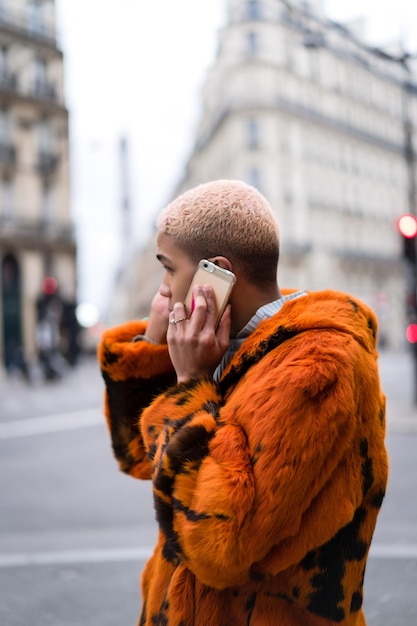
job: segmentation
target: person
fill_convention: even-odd
[[[363,588],[366,558],[386,487],[388,467],[385,445],[384,395],[380,388],[376,347],[377,321],[371,309],[349,294],[333,291],[313,292],[281,290],[277,282],[279,232],[270,205],[261,193],[241,181],[219,180],[201,184],[177,197],[159,216],[157,226],[157,258],[165,270],[162,283],[152,302],[148,320],[135,320],[104,332],[99,348],[99,359],[106,387],[105,409],[115,455],[123,471],[137,478],[151,479],[159,532],[157,545],[142,574],[142,598],[141,625],[198,626],[297,626],[364,625]],[[188,317],[183,303],[199,259],[207,259],[234,273],[237,280],[219,326],[215,328],[216,306],[212,287],[195,285],[193,311]]]

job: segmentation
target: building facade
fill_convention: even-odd
[[[401,258],[402,242],[395,223],[402,213],[415,212],[416,165],[414,156],[417,122],[417,88],[411,60],[400,51],[394,54],[368,46],[357,31],[326,19],[321,2],[300,3],[294,0],[228,0],[226,25],[220,30],[217,58],[206,78],[202,96],[202,115],[196,132],[195,145],[175,194],[203,182],[219,178],[237,178],[253,184],[269,199],[279,221],[282,244],[278,279],[281,287],[295,287],[310,290],[333,288],[351,293],[373,306],[379,318],[381,342],[397,348],[405,343],[405,277]]]
[[[60,307],[74,304],[76,296],[76,248],[74,230],[70,216],[68,114],[64,100],[63,56],[57,41],[54,0],[14,0],[10,2],[0,0],[0,261],[1,265],[0,306],[0,370],[10,369],[21,361],[30,362],[38,358],[37,331],[39,316],[51,297]]]

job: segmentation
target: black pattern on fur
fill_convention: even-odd
[[[180,564],[180,558],[181,550],[178,539],[178,535],[173,528],[173,510],[172,505],[165,502],[154,493],[154,503],[157,519],[165,539],[165,542],[162,551],[164,558],[169,562],[175,565]]]
[[[180,511],[184,513],[188,521],[199,521],[205,519],[209,519],[210,516],[204,513],[197,513],[195,510],[191,509],[185,505],[179,500],[173,497],[173,507],[175,511]]]
[[[135,463],[135,459],[129,454],[128,449],[129,443],[137,437],[142,443],[142,437],[138,427],[138,422],[142,409],[148,406],[154,397],[173,383],[173,376],[165,374],[155,378],[156,388],[145,379],[130,378],[120,381],[114,381],[106,371],[101,372],[106,385],[108,396],[109,411],[112,416],[111,423],[111,435],[113,450],[116,458],[123,462],[123,470],[128,472]]]
[[[292,338],[298,334],[298,332],[289,328],[279,327],[276,332],[271,335],[268,339],[260,342],[258,348],[254,353],[248,354],[244,353],[240,361],[237,366],[232,366],[230,370],[222,379],[219,383],[220,391],[223,397],[224,397],[228,388],[235,385],[242,377],[253,365],[262,360],[264,356],[286,341]]]
[[[302,563],[305,570],[314,570],[310,579],[310,584],[314,590],[310,595],[307,608],[314,613],[340,623],[345,617],[345,611],[339,604],[345,599],[343,585],[343,578],[345,574],[345,562],[350,561],[360,561],[365,558],[369,546],[359,538],[361,527],[366,517],[366,511],[362,506],[356,510],[353,520],[336,534],[331,540],[318,549],[308,553]],[[357,606],[359,601],[356,595],[352,606]]]
[[[381,490],[377,491],[372,497],[370,501],[371,505],[372,506],[377,509],[380,509],[382,505],[385,495],[385,491]]]
[[[192,425],[184,428],[172,438],[166,452],[170,468],[176,474],[187,472],[187,463],[192,462],[195,469],[197,461],[197,468],[202,460],[207,456],[209,449],[209,443],[214,435],[214,431],[209,432],[201,425]]]
[[[364,496],[368,493],[374,482],[373,470],[372,461],[368,454],[368,443],[367,439],[363,439],[360,444],[360,453],[364,460],[362,465],[363,487],[363,492]]]

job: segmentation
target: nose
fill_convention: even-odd
[[[160,295],[167,298],[170,298],[172,294],[171,295],[171,290],[169,286],[163,282],[162,282],[160,286],[159,291]]]

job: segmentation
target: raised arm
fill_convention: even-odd
[[[155,397],[174,382],[175,375],[168,352],[166,341],[166,333],[168,314],[166,299],[158,293],[153,300],[149,321],[133,321],[105,332],[99,345],[98,357],[105,384],[105,398],[104,405],[106,417],[111,436],[113,450],[121,470],[138,478],[150,478],[150,464],[144,448],[139,425],[141,413]]]

